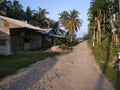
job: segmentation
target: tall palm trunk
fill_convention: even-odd
[[[98,18],[97,21],[98,32],[97,30],[98,36],[98,42],[101,42],[101,22]]]
[[[111,25],[112,27],[113,35],[113,39],[116,44],[116,39],[115,28],[115,24],[114,26],[115,20],[113,14],[111,17],[112,21]]]
[[[96,32],[94,28],[93,37],[93,48],[95,46],[96,38]]]
[[[120,14],[120,0],[119,1],[119,16]]]
[[[71,44],[73,40],[73,36],[71,32],[70,34],[70,42]]]
[[[101,12],[100,10],[99,15],[97,18],[97,22],[98,32],[98,41],[101,42],[101,38],[102,34],[101,36],[102,32],[101,34],[101,28],[102,16]]]
[[[97,29],[95,35],[96,33],[96,37],[95,37],[97,44],[99,41],[99,35],[98,24],[98,20],[96,16],[95,20],[97,23]]]
[[[101,42],[101,24],[99,20],[97,20],[98,32],[98,41]]]
[[[106,14],[104,12],[103,19],[103,32],[102,33],[106,32],[105,31],[105,26]]]

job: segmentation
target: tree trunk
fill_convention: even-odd
[[[94,29],[93,38],[93,48],[95,45],[95,39],[96,41],[95,36],[95,31]]]
[[[116,37],[115,28],[115,24],[114,26],[115,20],[113,15],[111,16],[112,22],[112,26],[111,24],[112,28],[113,38],[113,42],[116,43]]]
[[[70,34],[70,42],[71,44],[73,40],[73,36],[71,32]]]
[[[98,31],[97,29],[96,34],[96,41],[98,44],[98,37],[99,39],[98,35],[99,37]]]
[[[98,32],[98,41],[101,42],[101,24],[99,20],[97,19]]]
[[[120,16],[120,0],[119,0],[118,4],[119,2],[119,12],[118,10]]]
[[[105,31],[105,22],[106,16],[104,12],[103,21],[103,32],[100,32],[103,34]]]

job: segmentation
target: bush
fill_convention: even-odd
[[[120,74],[116,71],[113,69],[114,65],[114,59],[118,51],[119,47],[112,44],[108,42],[103,41],[103,42],[96,45],[94,46],[96,47],[92,47],[92,41],[89,41],[89,45],[91,48],[98,64],[99,64],[101,69],[104,74],[112,83],[115,88],[115,90],[119,90],[120,88]]]
[[[72,50],[72,47],[64,44],[65,45],[60,45],[60,48],[63,50]]]

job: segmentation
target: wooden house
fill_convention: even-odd
[[[41,29],[37,27],[35,27],[31,25],[21,21],[6,17],[2,16],[0,16],[0,55],[6,55],[20,52],[32,50],[37,49],[43,48],[41,47],[45,44],[43,44],[44,38],[46,35],[52,37],[52,38],[57,37],[63,37],[65,36],[55,35],[55,33],[53,33],[51,34],[52,29],[51,28],[47,29]]]

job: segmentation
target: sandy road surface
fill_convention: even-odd
[[[0,90],[114,90],[110,82],[104,77],[99,68],[91,52],[91,51],[87,45],[87,41],[85,41],[74,48],[72,52],[68,54],[62,55],[57,56],[53,58],[48,58],[42,61],[40,61],[32,65],[17,72],[17,74],[10,76],[6,78],[0,82]]]

